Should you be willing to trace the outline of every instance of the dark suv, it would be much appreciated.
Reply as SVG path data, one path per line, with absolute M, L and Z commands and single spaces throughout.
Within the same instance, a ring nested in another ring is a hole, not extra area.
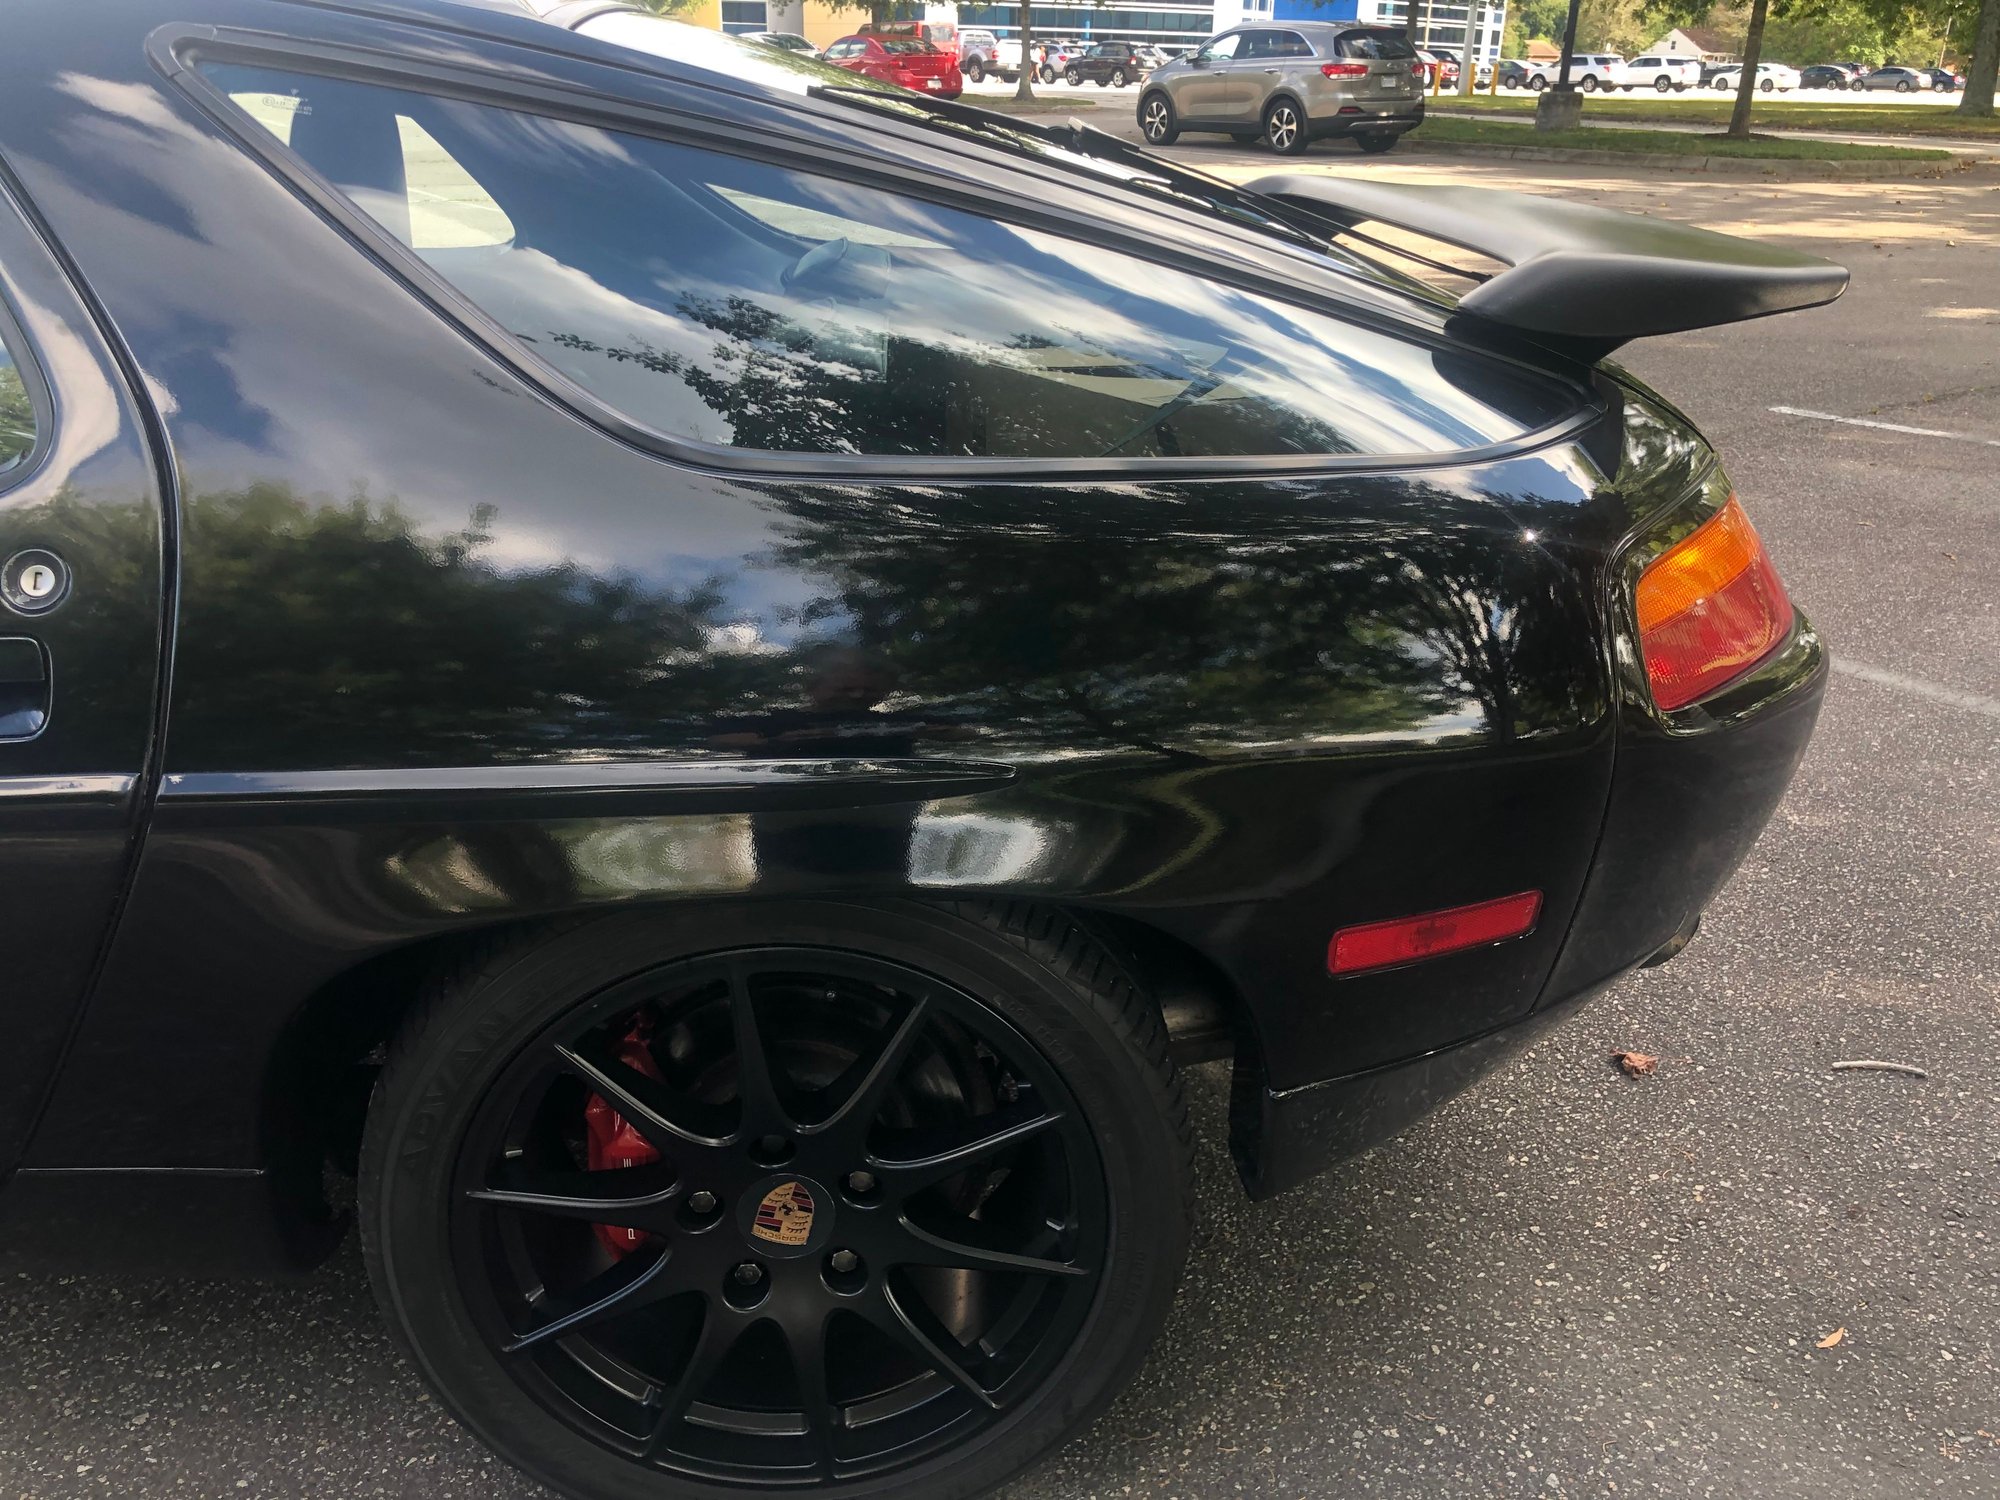
M 1088 81 L 1104 86 L 1122 87 L 1131 82 L 1142 81 L 1152 72 L 1151 64 L 1134 43 L 1120 41 L 1096 44 L 1080 57 L 1072 59 L 1063 74 L 1065 81 L 1072 86 Z

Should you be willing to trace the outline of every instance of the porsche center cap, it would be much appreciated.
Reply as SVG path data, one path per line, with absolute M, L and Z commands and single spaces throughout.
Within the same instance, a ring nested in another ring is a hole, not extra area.
M 831 1230 L 835 1210 L 830 1192 L 816 1182 L 795 1175 L 779 1174 L 759 1185 L 744 1201 L 746 1220 L 742 1226 L 753 1247 L 761 1253 L 782 1257 L 806 1254 L 822 1246 Z

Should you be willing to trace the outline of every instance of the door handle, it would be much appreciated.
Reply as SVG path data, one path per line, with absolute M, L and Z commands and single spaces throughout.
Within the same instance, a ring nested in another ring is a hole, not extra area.
M 0 638 L 0 741 L 18 741 L 32 738 L 41 732 L 49 718 L 51 679 L 47 656 L 39 642 L 25 637 Z

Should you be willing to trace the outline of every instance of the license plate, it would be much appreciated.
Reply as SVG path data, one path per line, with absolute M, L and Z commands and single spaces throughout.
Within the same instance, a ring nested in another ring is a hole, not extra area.
M 931 89 L 936 89 L 941 88 L 941 80 L 936 78 L 930 78 L 925 80 L 925 87 Z

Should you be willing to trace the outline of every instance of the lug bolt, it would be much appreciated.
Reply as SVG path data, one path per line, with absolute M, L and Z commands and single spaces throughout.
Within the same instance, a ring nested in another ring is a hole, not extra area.
M 755 1284 L 761 1280 L 764 1273 L 760 1266 L 752 1262 L 739 1263 L 734 1269 L 733 1276 L 736 1282 L 746 1286 Z
M 692 1193 L 688 1199 L 688 1208 L 696 1214 L 705 1215 L 713 1212 L 717 1205 L 717 1199 L 714 1193 L 705 1190 Z
M 851 1192 L 863 1196 L 875 1190 L 877 1182 L 873 1174 L 866 1171 L 856 1171 L 849 1174 L 846 1180 L 846 1185 Z
M 859 1265 L 859 1256 L 849 1249 L 838 1249 L 833 1252 L 830 1258 L 831 1269 L 841 1274 L 851 1274 Z

